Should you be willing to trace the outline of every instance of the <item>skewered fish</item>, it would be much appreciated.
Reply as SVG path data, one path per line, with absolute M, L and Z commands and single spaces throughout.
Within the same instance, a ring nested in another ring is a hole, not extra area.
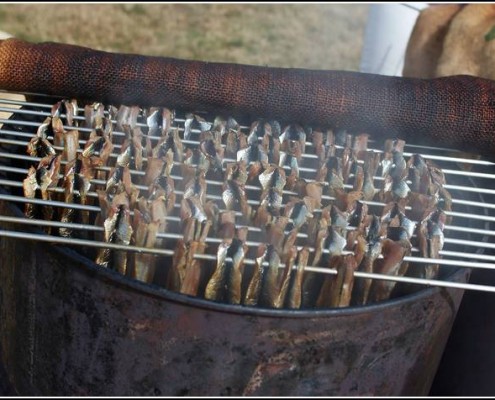
M 129 199 L 127 193 L 123 192 L 114 197 L 109 209 L 106 211 L 107 217 L 104 222 L 104 238 L 105 242 L 110 243 L 126 245 L 130 244 L 133 231 L 131 224 L 129 204 Z M 113 269 L 126 276 L 128 255 L 126 251 L 114 250 L 104 248 L 99 251 L 95 262 L 99 265 L 108 268 Z M 105 204 L 101 204 L 102 208 L 105 207 Z
M 228 180 L 224 182 L 222 196 L 223 201 L 227 210 L 233 210 L 237 208 L 241 211 L 245 218 L 249 219 L 251 212 L 251 208 L 248 203 L 245 191 L 243 185 L 241 185 L 234 180 Z
M 358 265 L 357 271 L 370 273 L 373 272 L 373 265 L 376 259 L 380 256 L 382 249 L 381 224 L 379 217 L 373 215 L 366 239 L 366 252 L 362 261 Z M 363 278 L 355 282 L 352 298 L 352 305 L 363 305 L 367 304 L 370 289 L 373 279 Z
M 229 303 L 273 308 L 282 307 L 337 307 L 366 304 L 392 297 L 397 285 L 369 279 L 359 279 L 354 284 L 354 271 L 396 274 L 413 273 L 403 258 L 411 252 L 410 240 L 414 240 L 424 257 L 438 258 L 443 244 L 443 226 L 449 219 L 437 207 L 451 210 L 450 194 L 444 189 L 445 177 L 437 166 L 415 154 L 406 163 L 403 140 L 386 140 L 383 153 L 368 150 L 368 134 L 352 135 L 343 129 L 321 131 L 293 124 L 286 126 L 282 133 L 278 122 L 263 120 L 254 121 L 247 136 L 233 118 L 216 117 L 213 125 L 194 113 L 186 116 L 183 144 L 174 120 L 175 113 L 166 108 L 108 107 L 98 102 L 85 107 L 86 127 L 92 130 L 81 156 L 77 156 L 79 136 L 64 125 L 77 127 L 77 105 L 65 100 L 55 105 L 50 116 L 41 124 L 27 151 L 34 156 L 52 157 L 57 153 L 47 139 L 52 134 L 55 142 L 64 147 L 63 159 L 68 162 L 64 177 L 65 202 L 85 204 L 92 197 L 87 197 L 90 179 L 105 180 L 105 191 L 96 189 L 102 210 L 95 223 L 104 226 L 104 240 L 113 243 L 129 244 L 145 247 L 176 247 L 168 278 L 167 288 L 186 294 Z M 144 254 L 131 254 L 106 249 L 98 252 L 97 262 L 148 283 L 153 281 L 157 257 Z M 246 241 L 247 228 L 235 228 L 239 222 L 236 211 L 242 211 L 244 223 L 260 227 L 259 244 L 250 282 L 244 281 L 245 294 L 241 292 L 244 258 L 248 256 Z M 46 166 L 31 169 L 24 183 L 25 195 L 34 197 L 44 187 L 46 196 L 58 180 L 48 183 L 51 166 L 45 162 Z M 182 235 L 181 239 L 157 237 L 165 232 L 167 216 L 176 218 L 174 174 L 181 175 L 179 221 Z M 302 158 L 308 137 L 313 144 L 319 166 L 316 176 L 306 176 L 307 169 L 301 169 L 312 157 Z M 112 118 L 117 120 L 117 128 L 126 134 L 117 159 L 112 157 Z M 324 276 L 304 270 L 309 260 L 310 248 L 314 249 L 311 265 L 335 268 L 336 276 Z M 218 243 L 216 268 L 199 256 L 205 253 L 210 240 Z M 60 214 L 62 222 L 87 221 L 87 216 L 68 208 Z M 376 207 L 365 203 L 376 199 L 387 203 L 381 216 L 372 215 Z M 433 263 L 421 272 L 429 276 L 437 275 L 438 265 Z M 246 194 L 260 194 L 253 213 Z M 374 177 L 378 172 L 384 179 L 379 191 L 375 186 Z M 148 187 L 141 198 L 133 181 Z M 69 237 L 74 234 L 69 228 L 60 228 L 59 235 Z M 53 219 L 53 211 L 44 210 L 44 218 Z M 238 162 L 224 164 L 224 154 Z M 108 163 L 112 168 L 109 173 L 101 167 Z M 64 110 L 71 122 L 62 121 Z M 286 266 L 284 273 L 279 273 L 281 262 Z M 208 194 L 215 194 L 215 200 L 208 200 Z M 421 221 L 414 237 L 416 221 Z M 207 187 L 206 179 L 215 181 Z M 200 146 L 189 146 L 198 140 Z M 174 163 L 179 166 L 172 175 Z M 150 136 L 156 144 L 152 149 Z M 329 202 L 324 190 L 332 197 Z
M 31 139 L 27 146 L 27 152 L 30 156 L 43 158 L 43 157 L 56 155 L 56 152 L 52 145 L 47 138 L 48 132 L 51 128 L 51 118 L 47 117 L 43 123 L 38 127 L 36 136 Z
M 37 168 L 30 167 L 27 178 L 24 179 L 23 184 L 24 197 L 28 198 L 35 198 L 38 189 L 43 200 L 51 200 L 49 189 L 57 185 L 61 159 L 61 155 L 48 155 L 40 160 Z M 30 203 L 26 203 L 25 210 L 25 215 L 29 218 L 37 218 L 37 215 L 39 208 Z M 45 220 L 51 221 L 54 213 L 53 206 L 42 206 L 41 212 Z M 50 232 L 50 228 L 48 228 L 48 233 Z
M 136 106 L 129 107 L 124 105 L 121 105 L 117 112 L 116 119 L 116 125 L 117 129 L 125 133 L 130 136 L 131 132 L 137 125 L 137 121 L 140 111 L 140 107 Z
M 444 237 L 443 230 L 446 218 L 445 214 L 442 210 L 437 209 L 421 222 L 417 231 L 418 245 L 422 257 L 437 259 L 441 258 L 440 253 L 444 244 Z M 428 264 L 422 267 L 419 276 L 426 279 L 434 279 L 438 276 L 439 264 Z
M 201 132 L 209 131 L 213 125 L 204 120 L 205 119 L 197 115 L 191 114 L 187 114 L 186 119 L 184 125 L 184 140 L 190 140 L 192 135 L 192 130 L 198 130 Z
M 383 258 L 375 260 L 373 273 L 398 276 L 403 276 L 407 271 L 409 264 L 403 260 L 405 256 L 409 256 L 411 253 L 411 245 L 409 241 L 404 239 L 397 241 L 385 238 L 382 243 L 382 250 Z M 396 285 L 396 282 L 384 280 L 373 280 L 371 287 L 368 302 L 376 302 L 388 299 Z
M 237 154 L 237 162 L 245 162 L 248 172 L 248 181 L 254 180 L 259 174 L 268 164 L 268 157 L 261 146 L 257 144 L 252 144 L 245 148 L 238 151 Z
M 91 185 L 87 176 L 84 174 L 82 160 L 80 157 L 69 162 L 66 167 L 67 171 L 64 177 L 64 189 L 65 187 L 64 202 L 71 204 L 79 204 L 84 205 L 87 201 L 87 193 L 89 192 Z M 89 220 L 89 215 L 87 211 L 83 210 L 78 210 L 68 207 L 63 209 L 61 218 L 61 222 L 66 223 L 80 223 L 87 224 Z M 71 228 L 62 227 L 58 230 L 61 237 L 72 237 L 74 232 Z
M 152 156 L 156 158 L 168 158 L 168 152 L 170 151 L 173 155 L 172 159 L 176 162 L 182 162 L 183 158 L 183 145 L 179 135 L 178 129 L 171 129 L 166 132 L 164 132 L 161 139 L 153 149 L 152 152 Z
M 241 298 L 242 270 L 244 259 L 248 249 L 244 243 L 247 232 L 247 228 L 241 228 L 236 230 L 236 237 L 230 239 L 226 239 L 218 246 L 217 261 L 216 268 L 206 287 L 205 294 L 206 299 L 225 302 L 231 304 L 241 304 Z
M 200 142 L 199 148 L 202 155 L 207 161 L 206 164 L 203 160 L 202 164 L 208 165 L 208 169 L 212 169 L 214 171 L 221 171 L 223 162 L 224 150 L 220 142 L 216 141 L 211 133 L 209 135 L 205 135 L 203 139 Z
M 183 197 L 186 199 L 190 197 L 195 196 L 199 198 L 201 204 L 205 204 L 206 200 L 207 191 L 206 176 L 205 178 L 206 173 L 205 170 L 199 168 L 195 168 L 188 166 L 184 166 L 183 171 L 183 181 L 185 185 Z
M 255 269 L 245 296 L 244 304 L 254 306 L 258 305 L 262 307 L 266 307 L 271 308 L 275 307 L 276 296 L 278 295 L 277 286 L 280 264 L 281 263 L 279 255 L 273 246 L 261 244 L 258 248 L 257 252 Z M 263 265 L 267 262 L 267 266 Z
M 151 137 L 154 136 L 165 136 L 169 131 L 172 127 L 175 117 L 175 112 L 167 108 L 151 107 L 147 112 L 146 122 L 148 129 L 147 136 Z
M 143 213 L 138 210 L 134 210 L 134 218 L 132 222 L 133 230 L 135 233 L 135 245 L 141 247 L 150 248 L 154 248 L 156 241 L 157 235 L 159 231 L 160 221 L 156 220 L 152 220 L 150 213 Z M 134 256 L 134 264 L 131 270 L 131 277 L 138 280 L 148 283 L 152 283 L 156 268 L 156 258 L 154 255 L 147 253 L 136 253 Z
M 320 293 L 317 303 L 317 307 L 344 307 L 349 306 L 354 283 L 354 272 L 357 266 L 354 255 L 350 254 L 346 255 L 333 256 L 330 263 L 331 267 L 337 270 L 337 274 L 328 279 L 326 279 Z
M 271 187 L 275 188 L 282 191 L 286 183 L 286 176 L 285 171 L 281 168 L 275 165 L 271 164 L 259 175 L 259 180 L 261 184 L 263 191 Z

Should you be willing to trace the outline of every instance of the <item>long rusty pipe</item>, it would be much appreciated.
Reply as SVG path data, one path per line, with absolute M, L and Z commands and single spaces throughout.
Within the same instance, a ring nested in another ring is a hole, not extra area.
M 394 135 L 411 142 L 451 147 L 491 157 L 495 152 L 495 138 L 492 132 L 495 125 L 495 82 L 471 76 L 456 76 L 432 79 L 403 78 L 353 72 L 279 68 L 182 60 L 170 58 L 104 52 L 78 46 L 50 42 L 34 44 L 17 39 L 8 39 L 0 42 L 0 88 L 5 90 L 37 92 L 107 103 L 147 106 L 165 106 L 191 110 L 226 112 L 233 116 L 276 118 L 286 122 L 297 122 L 322 127 L 339 127 L 367 132 L 385 138 Z

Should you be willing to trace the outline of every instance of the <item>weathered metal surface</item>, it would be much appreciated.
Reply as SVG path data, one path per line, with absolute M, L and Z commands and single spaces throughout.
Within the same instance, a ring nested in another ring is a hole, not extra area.
M 493 396 L 495 392 L 495 382 L 493 378 L 495 367 L 495 348 L 494 344 L 495 328 L 495 318 L 493 318 L 493 310 L 495 306 L 495 296 L 475 291 L 469 291 L 464 294 L 461 304 L 434 381 L 431 388 L 430 395 L 435 396 Z M 470 279 L 470 283 L 476 283 L 495 286 L 495 277 L 492 270 L 480 270 L 474 270 Z M 484 254 L 495 255 L 494 250 L 488 250 Z
M 74 251 L 40 243 L 2 238 L 0 242 L 0 339 L 3 363 L 13 386 L 20 395 L 137 395 L 250 395 L 293 396 L 427 395 L 462 297 L 462 290 L 433 288 L 379 305 L 314 312 L 305 311 L 261 310 L 239 306 L 220 305 L 142 284 L 96 266 Z M 9 204 L 0 203 L 0 213 L 7 215 L 17 212 Z M 469 272 L 461 269 L 452 279 L 465 281 Z M 1 228 L 16 229 L 6 224 Z

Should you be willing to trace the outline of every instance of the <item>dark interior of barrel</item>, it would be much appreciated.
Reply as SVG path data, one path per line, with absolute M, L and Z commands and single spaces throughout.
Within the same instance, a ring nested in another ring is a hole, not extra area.
M 488 241 L 487 236 L 483 234 L 483 230 L 490 231 L 490 223 L 483 219 L 454 217 L 452 224 L 472 228 L 473 232 L 464 232 L 453 230 L 446 230 L 445 238 L 475 241 Z M 23 141 L 28 142 L 30 136 L 34 136 L 38 125 L 42 123 L 46 116 L 29 113 L 14 113 L 10 121 L 3 125 L 3 131 L 13 131 L 24 137 Z M 449 174 L 446 182 L 450 185 L 468 186 L 472 188 L 481 187 L 489 187 L 488 181 L 474 177 L 453 174 Z M 453 199 L 458 199 L 483 203 L 489 203 L 491 195 L 474 190 L 470 191 L 453 189 L 449 189 Z M 171 265 L 172 256 L 160 256 L 162 260 L 159 264 L 152 283 L 162 288 L 166 287 L 167 276 Z M 177 239 L 177 234 L 181 234 L 179 209 L 177 206 L 169 216 L 177 217 L 167 223 L 167 232 L 175 233 L 175 238 L 170 238 L 164 243 L 164 247 L 173 250 Z M 447 157 L 451 155 L 456 156 L 454 152 L 439 148 L 416 147 L 411 143 L 406 143 L 406 151 L 413 153 L 436 155 Z M 458 266 L 462 267 L 463 259 L 468 260 L 469 254 L 482 253 L 483 249 L 451 243 L 445 243 L 444 251 L 454 251 L 467 254 L 459 260 Z M 309 157 L 304 159 L 300 167 L 301 177 L 308 179 L 314 178 L 316 158 Z M 490 215 L 490 209 L 481 209 L 469 205 L 455 204 L 452 211 L 474 215 Z M 3 165 L 27 170 L 31 166 L 36 166 L 35 162 L 27 160 L 20 158 L 2 158 Z M 1 148 L 2 153 L 26 155 L 26 147 L 21 145 L 2 143 Z M 207 190 L 208 196 L 217 196 L 217 203 L 221 206 L 222 184 L 209 185 Z M 92 260 L 97 256 L 97 248 L 76 246 L 75 250 Z M 21 182 L 26 176 L 15 172 L 1 171 L 0 177 L 7 180 Z M 440 267 L 439 279 L 446 280 L 458 269 L 454 266 L 444 265 Z M 435 159 L 435 163 L 443 169 L 459 169 L 459 164 Z M 2 191 L 19 196 L 23 195 L 22 187 L 3 187 Z M 175 126 L 183 128 L 185 113 L 177 110 Z M 37 112 L 47 112 L 47 108 L 24 105 L 21 110 Z M 384 143 L 374 141 L 370 136 L 369 148 L 381 150 Z M 247 240 L 253 242 L 259 242 L 259 233 L 253 231 L 248 234 Z M 207 275 L 213 273 L 215 266 L 214 261 L 205 261 Z M 249 200 L 259 200 L 259 190 L 247 191 Z M 478 171 L 489 173 L 490 168 L 475 165 L 470 167 L 473 172 Z M 44 102 L 51 106 L 61 99 L 39 97 Z M 381 214 L 381 207 L 369 205 L 369 213 Z M 74 232 L 75 237 L 92 239 L 84 232 Z M 218 176 L 209 171 L 206 179 L 219 181 Z M 252 265 L 246 265 L 245 276 L 252 276 Z M 254 259 L 256 247 L 252 246 L 247 258 Z M 208 121 L 213 121 L 216 115 L 205 114 L 201 114 Z M 247 120 L 239 122 L 241 126 L 248 127 L 253 121 Z M 313 146 L 306 146 L 306 154 L 314 154 Z M 248 279 L 244 279 L 243 284 L 243 293 L 247 290 Z M 425 289 L 423 285 L 414 285 L 414 291 Z M 175 165 L 172 174 L 176 176 L 181 174 Z M 96 215 L 92 211 L 90 224 L 94 224 Z M 88 130 L 79 137 L 84 140 L 90 131 Z M 204 292 L 205 278 L 199 292 Z M 306 131 L 311 135 L 311 127 L 305 127 Z M 22 211 L 24 205 L 16 204 Z M 198 140 L 198 131 L 194 140 Z M 28 124 L 18 123 L 22 120 Z M 284 194 L 284 205 L 287 198 Z M 323 205 L 329 204 L 328 199 Z M 1 137 L 8 138 L 3 133 Z M 214 249 L 211 254 L 216 254 Z

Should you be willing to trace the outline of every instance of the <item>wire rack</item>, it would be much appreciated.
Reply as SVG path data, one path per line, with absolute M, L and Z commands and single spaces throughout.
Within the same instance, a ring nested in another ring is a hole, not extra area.
M 479 291 L 495 292 L 495 287 L 486 285 L 452 282 L 447 279 L 451 272 L 459 268 L 480 269 L 495 269 L 495 257 L 485 253 L 495 247 L 491 240 L 495 234 L 493 210 L 495 209 L 493 183 L 493 163 L 455 150 L 438 147 L 428 147 L 406 143 L 404 158 L 420 153 L 424 159 L 433 161 L 441 167 L 448 183 L 444 186 L 452 196 L 452 211 L 445 212 L 453 221 L 444 227 L 445 239 L 440 259 L 431 259 L 420 256 L 418 248 L 413 247 L 411 254 L 403 260 L 418 264 L 439 264 L 442 272 L 437 279 L 426 279 L 404 276 L 394 276 L 356 271 L 353 276 L 358 279 L 376 279 L 425 286 L 451 287 Z M 84 210 L 90 213 L 99 213 L 102 209 L 96 205 L 69 204 L 58 200 L 28 199 L 22 195 L 22 186 L 30 165 L 36 166 L 41 158 L 26 156 L 26 147 L 43 120 L 50 115 L 52 106 L 61 99 L 30 93 L 17 93 L 35 100 L 13 99 L 4 93 L 0 102 L 0 112 L 13 114 L 0 120 L 3 125 L 0 131 L 0 201 L 15 205 L 20 208 L 26 203 Z M 38 228 L 69 228 L 75 231 L 103 233 L 103 227 L 92 224 L 68 223 L 15 216 L 0 215 L 0 224 L 15 225 L 18 229 L 0 229 L 0 236 L 22 240 L 35 240 L 85 249 L 103 248 L 164 256 L 170 263 L 176 241 L 181 239 L 179 205 L 184 192 L 176 189 L 177 200 L 173 210 L 167 217 L 167 231 L 156 236 L 165 241 L 166 245 L 153 248 L 117 244 L 79 238 L 67 238 L 43 232 Z M 301 177 L 310 182 L 314 180 L 318 159 L 311 141 L 306 141 L 299 172 Z M 198 146 L 201 130 L 192 128 L 190 138 L 184 139 L 185 114 L 177 112 L 174 124 L 178 129 L 184 145 L 193 148 Z M 223 181 L 207 178 L 207 198 L 214 201 L 221 207 Z M 249 206 L 257 207 L 262 189 L 259 184 L 251 182 L 245 186 Z M 258 246 L 261 229 L 249 225 L 246 243 L 253 255 Z M 80 131 L 80 153 L 85 144 L 91 128 L 64 126 L 66 130 L 75 129 Z M 337 270 L 315 266 L 306 266 L 304 271 L 328 275 L 337 275 Z M 93 179 L 87 196 L 97 199 L 96 189 L 105 185 L 105 179 Z M 376 201 L 362 201 L 379 215 L 385 204 Z M 177 183 L 182 179 L 179 166 L 175 163 L 170 176 Z M 382 153 L 382 146 L 371 137 L 367 149 Z M 197 254 L 195 258 L 211 261 L 216 261 L 216 254 Z M 121 152 L 121 144 L 115 143 L 110 159 L 115 160 Z M 208 236 L 205 244 L 216 247 L 222 240 Z M 329 204 L 336 199 L 326 194 L 322 195 L 322 205 Z M 289 197 L 298 194 L 289 190 L 283 190 L 284 205 Z M 114 128 L 113 137 L 123 139 L 126 134 Z M 244 265 L 255 265 L 255 257 L 245 257 Z M 241 131 L 248 134 L 250 129 L 245 120 L 241 125 Z M 101 166 L 96 169 L 108 173 L 112 170 L 112 166 Z M 136 177 L 144 175 L 143 171 L 131 170 L 131 176 Z M 229 158 L 223 158 L 223 170 L 227 164 L 237 160 Z M 51 188 L 54 193 L 64 193 L 63 187 Z M 138 122 L 137 126 L 148 130 L 146 123 Z M 134 185 L 140 190 L 148 190 L 146 185 Z M 84 121 L 84 116 L 79 113 L 74 119 Z M 382 181 L 384 177 L 374 176 L 375 183 Z M 303 240 L 306 235 L 298 232 L 298 240 Z M 161 137 L 150 137 L 154 145 Z M 35 227 L 37 231 L 27 230 L 26 226 Z M 236 218 L 242 219 L 242 214 L 236 211 Z M 64 148 L 55 146 L 56 150 L 61 152 Z

